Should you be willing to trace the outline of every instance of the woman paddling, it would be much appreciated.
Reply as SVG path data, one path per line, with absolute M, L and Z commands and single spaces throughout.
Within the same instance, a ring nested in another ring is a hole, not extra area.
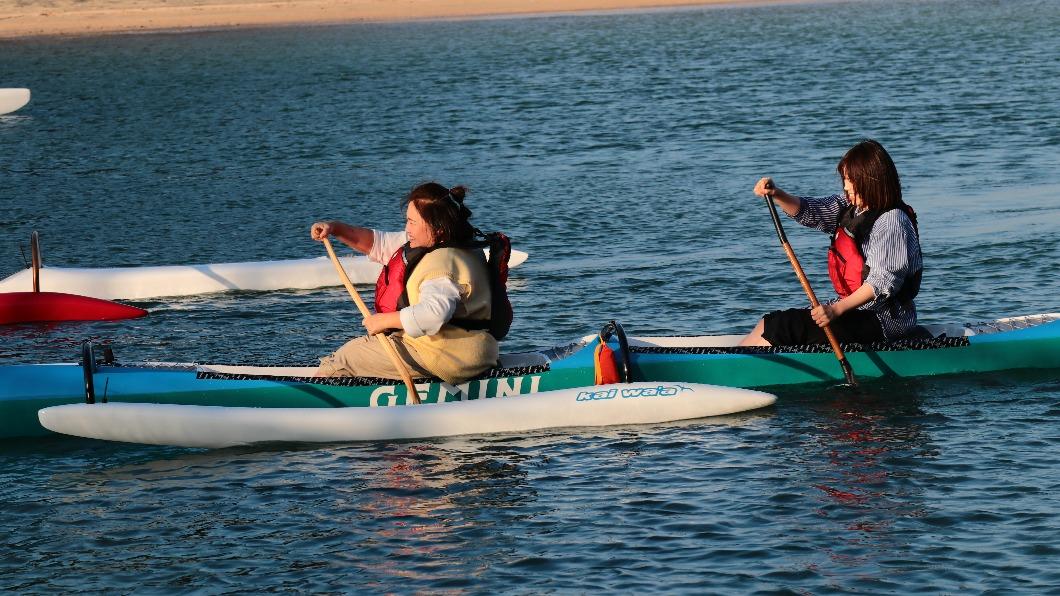
M 466 187 L 447 188 L 431 181 L 415 187 L 404 200 L 406 223 L 405 232 L 382 232 L 334 221 L 313 223 L 310 237 L 320 240 L 333 236 L 377 262 L 385 264 L 376 288 L 376 313 L 365 318 L 364 323 L 369 335 L 395 330 L 391 337 L 401 359 L 414 377 L 435 376 L 455 385 L 496 365 L 499 351 L 497 340 L 491 333 L 492 295 L 490 273 L 480 245 L 472 243 L 477 232 L 468 220 L 472 213 L 464 204 Z M 400 375 L 379 341 L 367 335 L 351 340 L 322 360 L 316 376 L 366 376 L 398 379 Z
M 838 296 L 833 302 L 811 309 L 790 309 L 768 313 L 740 343 L 746 346 L 790 345 L 828 343 L 822 327 L 829 326 L 839 342 L 867 343 L 902 338 L 917 328 L 917 314 L 913 300 L 921 287 L 922 259 L 915 213 L 902 199 L 899 177 L 892 160 L 881 144 L 873 140 L 865 140 L 852 147 L 839 162 L 837 170 L 843 182 L 845 194 L 819 198 L 796 197 L 774 187 L 770 178 L 759 179 L 753 191 L 760 196 L 772 195 L 776 204 L 798 223 L 828 233 L 832 238 L 829 254 L 829 273 Z

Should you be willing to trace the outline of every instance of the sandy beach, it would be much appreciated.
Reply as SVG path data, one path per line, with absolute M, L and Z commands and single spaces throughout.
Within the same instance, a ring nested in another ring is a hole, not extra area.
M 200 29 L 434 19 L 641 9 L 726 4 L 780 3 L 799 0 L 610 0 L 263 0 L 16 0 L 0 5 L 0 39 L 46 36 L 60 36 Z

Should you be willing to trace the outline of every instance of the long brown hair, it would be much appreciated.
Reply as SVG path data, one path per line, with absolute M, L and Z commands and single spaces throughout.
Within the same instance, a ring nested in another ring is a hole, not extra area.
M 836 167 L 841 178 L 847 178 L 852 182 L 855 190 L 863 200 L 866 207 L 872 210 L 888 210 L 903 204 L 899 174 L 890 156 L 880 143 L 871 139 L 866 139 L 849 149 Z
M 474 239 L 475 229 L 469 221 L 472 213 L 463 203 L 468 190 L 464 185 L 448 188 L 436 182 L 427 182 L 414 187 L 403 201 L 403 207 L 413 203 L 417 211 L 433 232 L 435 245 L 442 244 L 450 244 L 457 245 L 467 243 Z

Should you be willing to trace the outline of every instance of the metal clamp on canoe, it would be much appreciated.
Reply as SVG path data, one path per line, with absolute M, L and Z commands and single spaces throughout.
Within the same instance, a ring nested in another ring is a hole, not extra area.
M 622 381 L 626 383 L 631 382 L 632 376 L 630 362 L 630 353 L 627 338 L 623 328 L 617 321 L 612 320 L 603 326 L 600 333 L 600 341 L 605 344 L 613 335 L 617 336 L 619 344 L 619 351 L 621 363 L 621 371 Z
M 81 361 L 84 382 L 86 403 L 91 404 L 96 403 L 94 384 L 94 376 L 97 372 L 93 344 L 89 341 L 85 341 L 82 345 Z M 104 354 L 103 363 L 107 365 L 113 365 L 115 360 L 112 349 L 108 346 L 104 346 Z M 106 390 L 106 385 L 102 399 L 102 403 L 107 403 Z
M 93 346 L 90 341 L 85 341 L 82 345 L 81 353 L 85 395 L 86 403 L 91 404 L 95 404 L 94 378 L 95 370 L 95 362 Z

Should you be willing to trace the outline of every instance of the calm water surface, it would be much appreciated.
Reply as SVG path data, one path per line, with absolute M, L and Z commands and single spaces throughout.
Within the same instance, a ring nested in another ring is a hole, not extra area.
M 517 319 L 506 351 L 548 347 L 594 331 L 614 317 L 635 335 L 744 332 L 766 310 L 805 303 L 752 184 L 765 174 L 793 193 L 826 194 L 841 189 L 833 168 L 845 149 L 865 136 L 881 140 L 897 161 L 908 201 L 919 211 L 927 269 L 919 305 L 924 322 L 971 321 L 1060 310 L 1056 263 L 1060 261 L 1060 40 L 1060 4 L 1047 0 L 866 2 L 559 17 L 0 42 L 0 85 L 32 87 L 33 103 L 0 121 L 0 276 L 24 266 L 18 246 L 39 229 L 47 264 L 58 266 L 154 265 L 310 257 L 324 254 L 306 233 L 315 219 L 332 218 L 398 230 L 400 195 L 423 179 L 467 184 L 478 225 L 507 231 L 530 256 L 511 284 Z M 327 591 L 494 593 L 616 591 L 861 593 L 1060 592 L 1060 473 L 1060 377 L 1055 370 L 999 374 L 870 383 L 860 395 L 826 387 L 783 388 L 777 407 L 740 416 L 661 425 L 403 442 L 200 451 L 62 439 L 0 442 L 0 591 L 198 592 Z M 0 331 L 0 364 L 72 361 L 82 339 L 110 343 L 125 361 L 309 362 L 359 331 L 358 318 L 342 288 L 304 292 L 227 294 L 140 302 L 151 316 L 129 322 L 10 327 Z M 827 294 L 823 235 L 789 225 L 787 231 L 820 294 Z

